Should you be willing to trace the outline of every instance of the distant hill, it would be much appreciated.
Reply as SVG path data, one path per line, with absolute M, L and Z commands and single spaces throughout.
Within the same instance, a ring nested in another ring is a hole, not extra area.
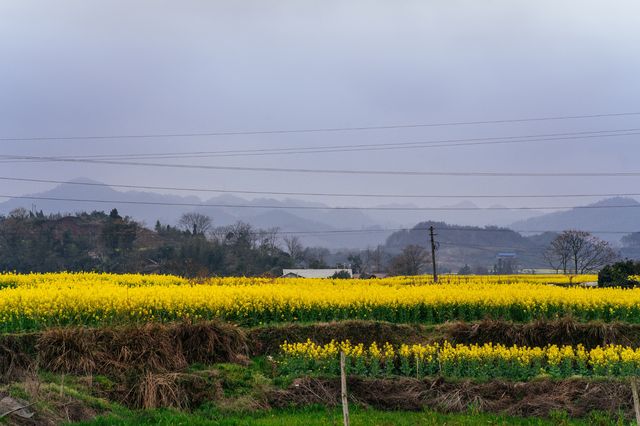
M 374 211 L 368 212 L 368 215 L 379 222 L 384 223 L 392 217 L 394 221 L 405 225 L 428 221 L 444 222 L 470 226 L 484 226 L 488 225 L 499 226 L 506 226 L 514 222 L 534 217 L 543 214 L 544 211 L 504 209 L 502 205 L 494 205 L 491 207 L 500 207 L 500 210 L 486 210 L 481 209 L 474 203 L 470 201 L 463 201 L 453 204 L 446 204 L 438 207 L 457 209 L 462 210 L 399 211 L 390 213 L 389 211 Z M 380 207 L 393 207 L 414 208 L 418 206 L 410 203 L 399 204 L 384 204 Z
M 387 240 L 385 244 L 385 250 L 391 254 L 397 254 L 405 247 L 411 244 L 429 248 L 430 244 L 429 235 L 427 229 L 432 225 L 437 231 L 436 240 L 439 244 L 437 255 L 439 264 L 443 268 L 456 272 L 466 264 L 473 268 L 480 267 L 490 268 L 496 263 L 498 253 L 515 253 L 518 266 L 526 268 L 548 268 L 542 254 L 544 250 L 555 235 L 550 233 L 528 237 L 506 228 L 492 227 L 476 227 L 451 225 L 441 222 L 421 222 L 411 229 L 393 233 Z
M 232 224 L 238 221 L 244 221 L 260 228 L 270 228 L 275 227 L 285 230 L 298 232 L 333 231 L 344 229 L 370 229 L 380 228 L 379 224 L 363 212 L 356 210 L 318 210 L 266 208 L 251 208 L 233 207 L 244 205 L 273 206 L 307 206 L 324 207 L 324 204 L 291 199 L 282 201 L 273 199 L 259 198 L 250 200 L 230 195 L 222 195 L 203 200 L 195 196 L 183 196 L 141 191 L 118 191 L 88 179 L 78 179 L 73 181 L 100 185 L 62 184 L 52 189 L 31 195 L 48 199 L 31 200 L 27 199 L 13 199 L 0 203 L 0 213 L 5 214 L 18 207 L 50 213 L 71 213 L 87 211 L 108 211 L 113 208 L 117 208 L 119 212 L 152 227 L 158 219 L 163 224 L 175 225 L 183 213 L 189 211 L 197 211 L 212 217 L 215 226 L 223 226 Z M 328 232 L 324 234 L 300 235 L 305 245 L 312 246 L 317 245 L 329 248 L 363 248 L 369 246 L 375 246 L 383 242 L 390 232 L 356 233 L 343 233 Z M 161 203 L 202 204 L 214 204 L 220 207 L 178 206 L 168 206 Z M 102 200 L 118 200 L 119 202 L 99 202 Z M 90 202 L 69 200 L 96 200 Z M 151 204 L 136 204 L 142 202 Z
M 453 223 L 463 226 L 498 226 L 516 229 L 551 230 L 577 229 L 610 231 L 615 230 L 640 230 L 640 208 L 606 209 L 606 205 L 640 205 L 637 201 L 627 198 L 612 198 L 593 204 L 604 208 L 590 209 L 577 209 L 547 214 L 533 210 L 430 210 L 417 211 L 379 210 L 283 209 L 279 206 L 327 207 L 326 204 L 296 199 L 281 200 L 266 198 L 247 199 L 228 194 L 217 196 L 204 200 L 193 195 L 174 195 L 143 191 L 120 191 L 87 179 L 78 179 L 73 182 L 90 183 L 95 185 L 66 184 L 32 195 L 50 199 L 44 200 L 13 199 L 0 203 L 0 215 L 19 207 L 51 213 L 72 213 L 86 211 L 108 211 L 113 208 L 152 228 L 157 219 L 164 224 L 174 225 L 185 211 L 198 211 L 212 217 L 215 226 L 222 226 L 243 221 L 260 228 L 277 228 L 288 231 L 301 232 L 300 237 L 306 246 L 323 246 L 331 249 L 348 248 L 356 249 L 377 246 L 391 236 L 391 242 L 398 237 L 383 229 L 408 227 L 416 223 L 440 222 Z M 526 240 L 537 245 L 546 245 L 549 236 L 542 235 Z M 469 201 L 463 201 L 446 207 L 476 209 L 476 205 Z M 602 237 L 618 244 L 622 234 L 598 234 Z M 167 206 L 162 203 L 195 204 L 214 204 L 216 207 L 190 206 Z M 413 204 L 386 204 L 379 207 L 417 207 Z M 334 232 L 341 230 L 359 230 L 375 232 Z M 265 208 L 245 208 L 236 206 L 257 205 Z M 345 201 L 344 205 L 355 205 L 355 201 Z M 105 200 L 118 200 L 119 202 L 100 202 Z M 95 201 L 68 201 L 73 199 Z
M 640 203 L 633 198 L 615 197 L 599 201 L 590 205 L 598 208 L 584 209 L 578 208 L 560 212 L 549 213 L 536 217 L 514 222 L 510 227 L 514 229 L 525 230 L 559 230 L 574 229 L 590 231 L 640 231 Z M 619 243 L 624 234 L 593 233 L 599 237 L 614 243 Z M 619 206 L 621 205 L 639 206 L 636 208 L 607 208 L 607 206 Z

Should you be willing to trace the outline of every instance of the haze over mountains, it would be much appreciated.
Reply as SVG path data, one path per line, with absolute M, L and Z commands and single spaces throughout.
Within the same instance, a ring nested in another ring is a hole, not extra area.
M 514 229 L 527 230 L 554 230 L 579 229 L 591 231 L 599 237 L 614 243 L 619 242 L 625 232 L 637 232 L 640 228 L 640 203 L 633 198 L 625 197 L 614 197 L 601 200 L 589 205 L 594 209 L 572 209 L 567 211 L 555 212 L 515 222 L 512 226 Z M 625 208 L 606 208 L 610 206 L 638 206 Z M 605 231 L 600 233 L 594 231 Z M 614 232 L 612 234 L 606 232 Z
M 469 226 L 498 226 L 521 230 L 543 231 L 548 230 L 581 229 L 592 231 L 605 231 L 599 236 L 617 244 L 623 235 L 617 231 L 640 231 L 640 208 L 605 208 L 609 206 L 640 206 L 635 199 L 618 197 L 601 200 L 591 205 L 599 207 L 592 209 L 574 209 L 549 213 L 532 210 L 435 210 L 431 211 L 391 210 L 356 210 L 304 209 L 308 207 L 329 207 L 325 204 L 298 199 L 246 198 L 225 194 L 205 199 L 192 195 L 184 196 L 143 191 L 120 191 L 87 179 L 76 179 L 74 184 L 62 184 L 52 189 L 31 195 L 48 199 L 13 199 L 0 203 L 0 213 L 5 214 L 18 207 L 43 211 L 47 213 L 67 213 L 96 210 L 107 211 L 115 207 L 122 213 L 142 222 L 151 227 L 158 220 L 165 224 L 175 224 L 184 212 L 197 211 L 209 215 L 217 226 L 229 225 L 241 220 L 260 228 L 278 228 L 283 231 L 314 233 L 300 236 L 306 245 L 316 245 L 331 248 L 363 248 L 380 244 L 397 228 L 412 227 L 417 223 L 427 221 Z M 453 204 L 427 204 L 431 207 L 472 208 L 478 207 L 468 200 Z M 376 207 L 408 208 L 419 207 L 414 204 L 383 204 Z M 363 232 L 343 233 L 330 232 L 338 230 L 363 230 Z M 345 198 L 344 206 L 355 205 Z M 285 209 L 286 206 L 303 207 L 296 209 Z M 247 205 L 265 208 L 246 208 Z M 76 184 L 84 182 L 94 185 Z

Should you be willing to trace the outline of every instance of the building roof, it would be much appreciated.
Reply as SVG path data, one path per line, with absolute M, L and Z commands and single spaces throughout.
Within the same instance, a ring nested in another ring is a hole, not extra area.
M 330 278 L 335 274 L 341 272 L 347 272 L 352 277 L 352 269 L 284 269 L 282 276 L 285 277 L 291 277 L 314 278 Z

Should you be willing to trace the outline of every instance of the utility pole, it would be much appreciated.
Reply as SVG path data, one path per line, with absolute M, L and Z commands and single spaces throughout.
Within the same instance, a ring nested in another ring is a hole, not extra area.
M 430 225 L 429 229 L 431 244 L 432 261 L 433 273 L 433 279 L 434 283 L 438 283 L 438 278 L 436 266 L 436 246 L 434 238 L 435 236 L 434 231 L 434 227 Z
M 345 369 L 346 361 L 346 356 L 344 351 L 340 351 L 340 361 L 341 383 L 341 397 L 343 413 L 343 420 L 344 426 L 350 426 L 350 421 L 348 403 L 347 387 L 346 367 Z

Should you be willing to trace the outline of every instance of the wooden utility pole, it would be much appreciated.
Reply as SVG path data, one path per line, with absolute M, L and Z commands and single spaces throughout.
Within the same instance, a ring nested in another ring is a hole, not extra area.
M 640 400 L 638 394 L 637 378 L 632 376 L 630 381 L 631 385 L 633 400 L 634 410 L 636 418 L 636 422 L 639 426 L 640 424 Z
M 340 351 L 340 361 L 341 383 L 341 395 L 343 414 L 344 426 L 349 426 L 350 422 L 349 418 L 348 399 L 347 393 L 346 370 L 345 372 L 346 357 L 344 351 Z
M 434 282 L 438 282 L 438 278 L 436 266 L 436 246 L 434 238 L 435 236 L 434 231 L 434 227 L 430 225 L 429 229 L 431 245 L 432 261 L 433 274 L 433 278 Z

